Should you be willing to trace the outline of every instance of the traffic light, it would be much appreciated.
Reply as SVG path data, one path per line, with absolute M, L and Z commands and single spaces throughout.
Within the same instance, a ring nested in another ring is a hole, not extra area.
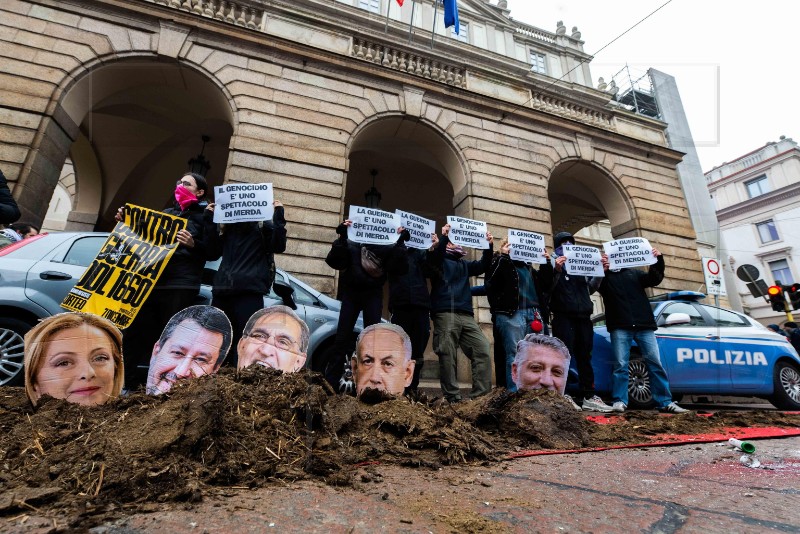
M 800 309 L 800 283 L 794 283 L 786 289 L 789 294 L 789 297 L 792 309 L 795 310 Z
M 767 291 L 769 296 L 770 303 L 773 310 L 782 313 L 786 311 L 784 292 L 783 286 L 779 285 L 774 285 L 769 287 Z

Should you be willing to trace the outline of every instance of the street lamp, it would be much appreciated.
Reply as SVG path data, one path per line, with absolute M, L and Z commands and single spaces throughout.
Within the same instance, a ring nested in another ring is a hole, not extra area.
M 190 172 L 198 174 L 204 177 L 211 167 L 210 162 L 204 157 L 204 151 L 206 143 L 210 141 L 210 137 L 206 135 L 202 135 L 201 138 L 203 142 L 202 148 L 200 154 L 190 159 L 188 162 Z
M 375 186 L 375 179 L 378 172 L 376 169 L 372 169 L 370 173 L 372 177 L 372 187 L 365 192 L 365 198 L 366 206 L 370 208 L 378 208 L 382 197 L 380 193 Z

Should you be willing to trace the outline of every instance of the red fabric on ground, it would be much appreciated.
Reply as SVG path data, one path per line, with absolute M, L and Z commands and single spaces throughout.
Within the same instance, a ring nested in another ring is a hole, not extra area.
M 746 440 L 765 438 L 776 438 L 794 436 L 800 436 L 800 428 L 792 429 L 773 427 L 752 427 L 746 428 L 735 427 L 726 428 L 721 432 L 690 435 L 679 435 L 665 434 L 652 436 L 652 440 L 643 443 L 604 447 L 563 450 L 535 450 L 521 451 L 510 455 L 508 459 L 527 457 L 541 455 L 565 454 L 591 452 L 619 449 L 662 446 L 717 442 L 727 441 L 731 438 Z M 593 418 L 603 418 L 607 419 L 618 418 L 620 416 L 590 416 L 588 419 L 599 424 L 614 424 L 610 421 L 600 422 Z

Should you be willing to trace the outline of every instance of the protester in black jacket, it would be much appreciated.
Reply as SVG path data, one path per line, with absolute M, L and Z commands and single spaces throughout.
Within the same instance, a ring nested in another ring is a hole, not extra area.
M 238 362 L 237 346 L 247 323 L 253 314 L 264 307 L 264 296 L 269 294 L 274 280 L 275 264 L 273 255 L 282 253 L 286 250 L 287 236 L 284 208 L 280 201 L 275 200 L 272 221 L 231 223 L 223 225 L 209 235 L 208 260 L 215 260 L 221 256 L 222 260 L 213 280 L 213 305 L 223 311 L 230 320 L 233 328 L 232 348 L 224 364 L 236 367 Z M 208 210 L 213 212 L 213 203 Z
M 796 351 L 800 352 L 800 330 L 796 322 L 791 321 L 784 323 L 784 331 L 779 333 L 785 334 L 788 339 Z M 773 325 L 769 325 L 769 327 Z
M 648 370 L 653 399 L 660 410 L 669 413 L 685 413 L 689 411 L 673 402 L 666 373 L 660 361 L 660 355 L 655 333 L 657 327 L 647 294 L 644 289 L 657 286 L 663 279 L 665 267 L 663 256 L 657 249 L 653 248 L 652 252 L 657 259 L 656 263 L 650 266 L 647 272 L 637 269 L 628 268 L 616 270 L 610 269 L 608 256 L 603 254 L 602 259 L 605 276 L 598 289 L 604 299 L 606 326 L 610 334 L 614 358 L 612 382 L 613 392 L 613 411 L 625 412 L 628 401 L 629 365 L 631 342 L 635 340 Z
M 547 261 L 536 272 L 531 265 L 521 261 L 511 260 L 510 255 L 511 246 L 507 239 L 502 239 L 500 250 L 494 257 L 486 277 L 487 295 L 494 318 L 496 332 L 500 336 L 495 338 L 495 346 L 499 345 L 503 347 L 505 356 L 502 367 L 495 369 L 496 375 L 504 374 L 506 387 L 512 391 L 517 390 L 511 375 L 512 364 L 516 356 L 517 342 L 533 331 L 531 323 L 537 320 L 544 331 L 541 308 L 543 303 L 541 279 L 548 280 L 552 278 L 552 267 L 549 261 L 549 254 L 545 253 Z
M 8 186 L 7 180 L 4 174 L 0 170 L 0 225 L 7 225 L 14 222 L 20 218 L 21 214 L 17 204 Z
M 563 341 L 577 365 L 580 389 L 578 399 L 583 410 L 610 412 L 613 408 L 607 405 L 595 392 L 593 369 L 591 363 L 594 333 L 591 318 L 594 308 L 590 295 L 596 291 L 602 281 L 602 277 L 588 277 L 566 273 L 565 267 L 566 259 L 563 253 L 563 244 L 576 244 L 572 234 L 568 232 L 560 232 L 554 236 L 554 247 L 555 267 L 551 287 L 550 309 L 552 316 L 551 324 L 553 335 Z
M 407 390 L 412 391 L 417 391 L 420 375 L 424 362 L 424 354 L 430 335 L 430 297 L 427 280 L 429 274 L 428 263 L 428 257 L 429 251 L 408 248 L 407 254 L 408 266 L 408 273 L 401 275 L 389 274 L 389 310 L 391 314 L 391 322 L 401 327 L 410 338 L 412 347 L 412 358 L 415 363 L 413 379 Z M 433 248 L 438 242 L 438 237 L 434 232 L 433 236 Z
M 347 229 L 353 222 L 348 219 L 337 227 L 336 232 L 339 237 L 333 243 L 330 251 L 326 258 L 326 263 L 332 268 L 340 272 L 338 296 L 342 303 L 340 311 L 336 337 L 332 347 L 320 361 L 312 362 L 312 367 L 325 373 L 326 378 L 335 389 L 339 388 L 341 378 L 344 372 L 347 353 L 354 348 L 354 329 L 359 313 L 363 312 L 363 326 L 368 326 L 380 322 L 383 305 L 383 287 L 389 274 L 405 274 L 408 270 L 407 250 L 405 244 L 410 237 L 409 232 L 402 227 L 398 228 L 399 237 L 395 245 L 366 245 L 347 240 Z M 365 270 L 362 258 L 363 250 L 367 250 L 377 258 L 381 265 L 380 272 L 369 273 Z
M 491 365 L 488 340 L 474 318 L 469 277 L 482 275 L 490 267 L 493 249 L 491 233 L 486 232 L 490 247 L 484 250 L 480 261 L 467 261 L 463 259 L 465 254 L 462 248 L 449 241 L 450 224 L 442 227 L 442 236 L 431 257 L 432 280 L 431 301 L 431 312 L 434 325 L 433 348 L 439 358 L 441 387 L 446 400 L 450 402 L 458 402 L 462 399 L 457 380 L 456 358 L 459 346 L 471 361 L 472 379 L 472 390 L 470 396 L 474 398 L 488 393 L 491 389 Z
M 207 241 L 214 228 L 211 211 L 206 211 L 205 193 L 209 189 L 205 177 L 194 173 L 186 173 L 176 184 L 175 193 L 176 205 L 163 211 L 168 214 L 186 219 L 186 227 L 175 234 L 178 246 L 148 297 L 139 310 L 135 319 L 123 332 L 123 340 L 125 359 L 125 388 L 131 390 L 144 382 L 147 376 L 138 371 L 138 365 L 149 361 L 163 329 L 176 313 L 196 303 L 202 279 L 202 275 L 207 256 Z M 119 222 L 123 216 L 123 208 L 119 208 L 116 218 Z

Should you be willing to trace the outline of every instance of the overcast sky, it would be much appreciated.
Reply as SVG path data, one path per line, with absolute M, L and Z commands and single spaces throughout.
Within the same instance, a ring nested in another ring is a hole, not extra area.
M 554 32 L 558 21 L 562 19 L 569 35 L 574 25 L 581 31 L 585 51 L 596 57 L 590 64 L 594 86 L 601 75 L 607 82 L 627 64 L 641 75 L 651 66 L 676 78 L 704 173 L 726 161 L 731 161 L 784 135 L 800 142 L 800 69 L 798 53 L 798 25 L 800 21 L 800 0 L 763 0 L 756 2 L 711 0 L 616 0 L 609 2 L 597 0 L 508 0 L 512 18 Z M 613 43 L 608 44 L 665 3 L 664 7 Z

